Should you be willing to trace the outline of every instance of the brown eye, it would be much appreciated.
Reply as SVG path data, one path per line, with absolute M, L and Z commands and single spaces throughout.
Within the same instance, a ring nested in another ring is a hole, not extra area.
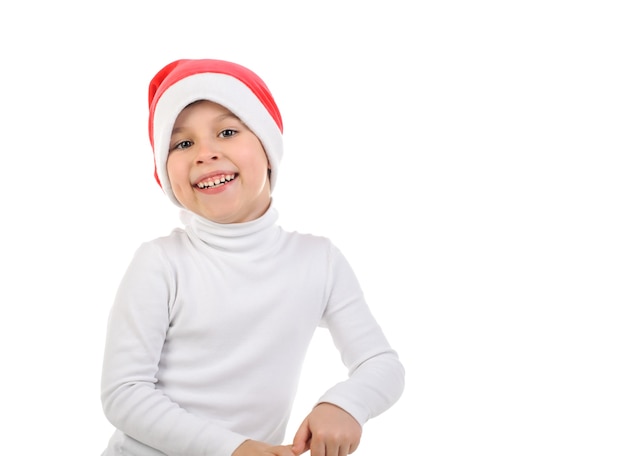
M 224 129 L 226 130 L 222 130 L 219 134 L 219 137 L 224 137 L 222 138 L 234 136 L 237 132 L 236 130 L 230 129 Z
M 187 140 L 179 142 L 175 145 L 174 149 L 185 149 L 190 147 L 194 144 L 191 141 Z

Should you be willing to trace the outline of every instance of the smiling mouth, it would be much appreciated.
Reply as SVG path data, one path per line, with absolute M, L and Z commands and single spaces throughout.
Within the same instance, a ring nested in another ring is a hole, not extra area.
M 235 179 L 237 175 L 235 174 L 224 174 L 222 175 L 218 175 L 202 181 L 195 185 L 200 189 L 213 188 L 225 185 L 227 183 Z

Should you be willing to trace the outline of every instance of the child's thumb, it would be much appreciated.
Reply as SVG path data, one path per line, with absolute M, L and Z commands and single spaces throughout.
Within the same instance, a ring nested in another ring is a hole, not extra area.
M 307 421 L 306 419 L 300 426 L 297 431 L 294 437 L 292 445 L 292 450 L 296 455 L 300 455 L 309 449 L 309 445 L 311 436 Z

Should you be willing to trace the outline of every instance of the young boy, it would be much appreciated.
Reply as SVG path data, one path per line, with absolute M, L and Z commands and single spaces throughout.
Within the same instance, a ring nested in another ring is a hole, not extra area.
M 356 277 L 342 253 L 325 237 L 287 232 L 277 225 L 278 213 L 272 202 L 282 153 L 282 118 L 269 89 L 255 73 L 233 62 L 206 60 L 179 60 L 166 65 L 151 81 L 149 91 L 149 134 L 154 153 L 156 179 L 169 199 L 180 208 L 184 227 L 139 246 L 121 282 L 109 318 L 102 374 L 102 404 L 106 416 L 116 429 L 103 455 L 149 456 L 156 455 L 212 456 L 299 455 L 309 450 L 312 456 L 344 456 L 354 452 L 359 444 L 363 424 L 391 407 L 401 396 L 404 386 L 404 368 L 367 306 Z M 328 328 L 348 373 L 348 378 L 327 389 L 304 419 L 290 444 L 282 444 L 306 351 L 317 326 Z

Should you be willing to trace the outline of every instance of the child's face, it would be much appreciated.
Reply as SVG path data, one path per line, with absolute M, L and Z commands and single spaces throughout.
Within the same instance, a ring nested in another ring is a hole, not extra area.
M 269 163 L 261 143 L 254 133 L 228 110 L 220 105 L 207 101 L 198 101 L 185 108 L 179 115 L 173 127 L 167 164 L 167 171 L 174 195 L 185 208 L 216 223 L 236 223 L 249 221 L 258 218 L 266 211 L 270 203 L 270 186 L 268 174 Z

